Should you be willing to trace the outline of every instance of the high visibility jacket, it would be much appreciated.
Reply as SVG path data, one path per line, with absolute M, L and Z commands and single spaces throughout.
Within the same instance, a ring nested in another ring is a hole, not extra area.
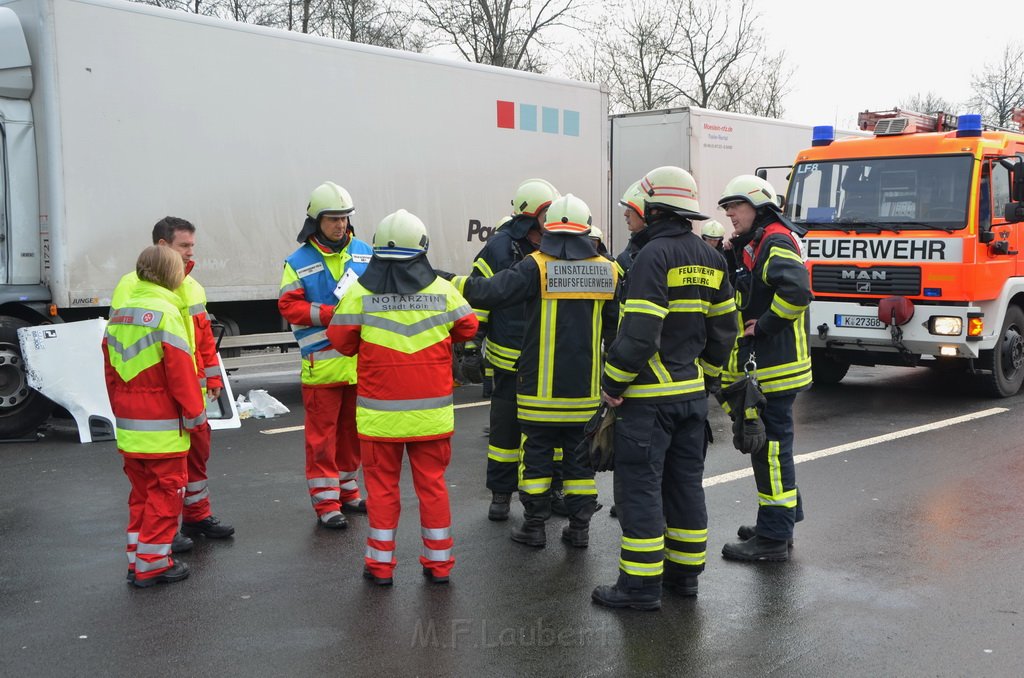
M 704 375 L 718 376 L 736 336 L 736 308 L 722 256 L 710 248 L 683 223 L 673 219 L 653 223 L 647 227 L 648 240 L 635 256 L 625 282 L 623 310 L 618 334 L 607 353 L 602 386 L 609 395 L 644 399 L 648 402 L 682 401 L 704 397 Z
M 495 369 L 514 372 L 520 355 L 526 321 L 527 309 L 524 303 L 489 310 L 477 309 L 478 318 L 485 326 L 486 339 L 483 355 Z M 514 239 L 507 230 L 502 229 L 493 233 L 475 259 L 471 276 L 489 278 L 521 261 L 533 250 L 524 239 Z
M 505 305 L 526 305 L 527 316 L 517 374 L 517 404 L 519 421 L 540 425 L 585 424 L 600 405 L 600 370 L 603 339 L 606 346 L 615 335 L 617 309 L 613 294 L 619 278 L 615 263 L 601 256 L 577 260 L 563 260 L 541 252 L 533 252 L 522 261 L 490 278 L 457 276 L 452 281 L 474 306 L 497 309 Z
M 741 267 L 737 277 L 736 305 L 740 308 L 739 329 L 750 319 L 757 319 L 754 338 L 736 342 L 722 375 L 723 385 L 737 381 L 744 373 L 744 367 L 752 350 L 755 355 L 757 376 L 763 393 L 780 395 L 807 389 L 812 383 L 810 355 L 808 345 L 809 317 L 807 310 L 813 297 L 807 270 L 801 254 L 801 247 L 796 235 L 782 224 L 775 222 L 765 227 L 762 234 L 744 248 Z
M 327 332 L 331 345 L 344 355 L 359 355 L 358 368 L 356 422 L 359 438 L 386 441 L 410 441 L 449 438 L 454 430 L 451 365 L 451 343 L 469 340 L 477 333 L 478 320 L 466 300 L 445 280 L 438 278 L 417 293 L 404 295 L 396 293 L 374 294 L 356 281 L 339 303 Z
M 223 388 L 223 383 L 220 371 L 215 339 L 213 335 L 211 323 L 206 308 L 207 298 L 203 286 L 191 276 L 192 261 L 187 267 L 188 273 L 179 287 L 175 291 L 181 298 L 186 308 L 186 329 L 200 381 L 204 394 L 207 388 Z M 139 281 L 137 274 L 133 271 L 123 276 L 114 290 L 111 301 L 111 312 L 124 305 Z
M 180 295 L 147 281 L 138 281 L 125 303 L 113 311 L 103 341 L 106 383 L 115 420 L 118 447 L 125 455 L 145 458 L 182 456 L 188 452 L 190 445 L 188 429 L 194 429 L 206 422 L 205 401 L 202 395 L 182 315 L 185 309 Z
M 357 276 L 363 273 L 372 256 L 372 247 L 351 235 L 348 244 L 338 253 L 323 249 L 311 238 L 286 259 L 281 285 L 278 306 L 281 314 L 290 324 L 300 348 L 302 359 L 301 382 L 307 386 L 330 386 L 356 383 L 356 357 L 343 356 L 331 347 L 326 332 L 338 300 L 334 293 L 338 283 L 347 270 L 352 270 Z

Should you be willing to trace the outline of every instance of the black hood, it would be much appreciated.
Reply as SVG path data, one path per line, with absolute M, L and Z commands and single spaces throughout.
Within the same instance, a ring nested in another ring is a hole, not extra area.
M 540 228 L 539 222 L 535 217 L 524 214 L 514 216 L 509 222 L 502 226 L 501 230 L 507 233 L 514 240 L 524 239 L 531 228 Z
M 661 216 L 649 224 L 641 233 L 646 233 L 648 240 L 656 237 L 678 235 L 686 233 L 691 233 L 693 231 L 692 224 L 689 220 L 682 218 L 675 214 L 670 213 Z
M 374 256 L 359 279 L 359 284 L 376 294 L 412 294 L 421 291 L 433 282 L 437 277 L 425 253 L 412 259 L 400 260 L 382 259 Z
M 579 260 L 596 257 L 598 253 L 593 242 L 588 236 L 545 233 L 542 238 L 539 249 L 543 253 L 565 260 Z

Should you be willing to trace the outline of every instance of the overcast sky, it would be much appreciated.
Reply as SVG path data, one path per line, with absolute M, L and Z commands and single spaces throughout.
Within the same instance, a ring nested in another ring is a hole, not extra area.
M 929 91 L 956 102 L 969 99 L 971 75 L 999 58 L 1006 43 L 1013 41 L 1024 42 L 1024 2 L 1003 0 L 950 3 L 901 2 L 897 0 L 866 3 L 841 3 L 828 0 L 760 0 L 758 6 L 773 49 L 785 49 L 788 63 L 797 69 L 792 79 L 792 93 L 784 99 L 785 119 L 810 125 L 835 124 L 844 129 L 855 129 L 857 111 L 891 109 L 902 99 Z

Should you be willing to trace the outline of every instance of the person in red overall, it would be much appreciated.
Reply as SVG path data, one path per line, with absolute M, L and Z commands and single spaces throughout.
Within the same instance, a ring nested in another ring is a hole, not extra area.
M 187 564 L 173 561 L 171 550 L 183 506 L 187 477 L 186 459 L 190 446 L 190 433 L 199 430 L 206 422 L 205 405 L 183 316 L 183 299 L 175 292 L 185 276 L 181 257 L 168 247 L 150 246 L 141 253 L 135 266 L 139 281 L 123 305 L 113 311 L 102 343 L 106 384 L 115 420 L 118 448 L 124 459 L 124 471 L 131 483 L 127 532 L 128 580 L 139 588 L 181 580 L 189 575 Z
M 437 276 L 426 258 L 428 239 L 423 222 L 403 209 L 383 219 L 373 236 L 373 257 L 367 269 L 343 296 L 327 331 L 332 346 L 345 355 L 359 355 L 357 423 L 361 447 L 364 477 L 369 494 L 367 502 L 369 526 L 364 575 L 379 585 L 392 585 L 395 565 L 395 537 L 401 508 L 399 485 L 403 454 L 407 450 L 419 504 L 423 550 L 420 559 L 424 574 L 432 583 L 447 583 L 453 565 L 450 504 L 444 474 L 450 460 L 454 420 L 451 369 L 452 343 L 470 341 L 478 330 L 478 319 L 464 298 L 449 282 Z
M 297 239 L 302 245 L 285 260 L 278 305 L 282 317 L 290 323 L 302 356 L 301 374 L 303 403 L 305 410 L 305 471 L 309 495 L 320 526 L 331 529 L 345 529 L 349 523 L 343 513 L 366 513 L 365 500 L 361 499 L 356 477 L 360 461 L 359 441 L 356 432 L 356 358 L 342 355 L 332 348 L 325 333 L 343 288 L 365 270 L 372 254 L 371 246 L 356 237 L 349 220 L 355 206 L 349 193 L 336 183 L 324 182 L 313 191 L 307 209 L 307 217 Z

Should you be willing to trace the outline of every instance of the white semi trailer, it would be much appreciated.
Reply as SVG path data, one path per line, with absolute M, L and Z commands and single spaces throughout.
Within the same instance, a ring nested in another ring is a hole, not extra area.
M 599 86 L 224 21 L 113 0 L 0 0 L 0 438 L 34 430 L 47 415 L 51 404 L 27 385 L 16 331 L 19 327 L 104 316 L 114 286 L 149 240 L 151 226 L 166 214 L 187 218 L 198 226 L 196 278 L 206 286 L 210 310 L 230 329 L 244 333 L 272 332 L 283 328 L 275 307 L 283 258 L 294 249 L 310 191 L 326 179 L 344 185 L 354 196 L 356 233 L 368 239 L 380 218 L 401 207 L 420 215 L 431 233 L 430 259 L 438 267 L 464 272 L 500 217 L 510 212 L 510 196 L 521 180 L 537 175 L 589 202 L 599 224 L 607 219 L 608 183 L 607 95 Z
M 620 247 L 628 238 L 618 201 L 631 183 L 640 179 L 647 170 L 664 165 L 676 165 L 692 173 L 698 185 L 700 205 L 704 212 L 722 223 L 730 234 L 731 225 L 717 206 L 717 201 L 729 180 L 739 174 L 753 174 L 758 167 L 767 168 L 767 178 L 780 193 L 785 194 L 789 170 L 797 153 L 811 145 L 813 127 L 781 120 L 690 107 L 611 115 L 611 159 L 612 181 L 611 200 L 613 235 Z M 868 136 L 856 132 L 839 132 L 840 136 Z

